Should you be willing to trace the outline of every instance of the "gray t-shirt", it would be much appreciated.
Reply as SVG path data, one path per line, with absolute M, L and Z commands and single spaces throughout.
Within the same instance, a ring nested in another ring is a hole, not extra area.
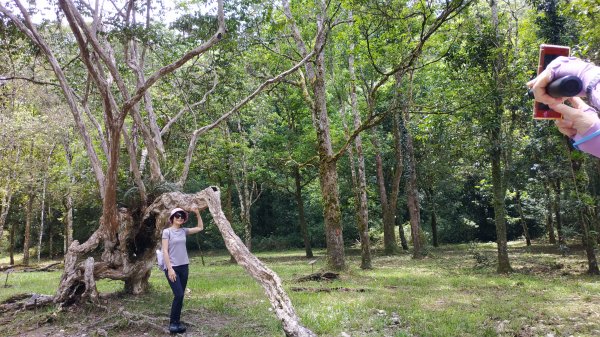
M 162 233 L 162 239 L 168 239 L 168 249 L 169 259 L 172 267 L 189 264 L 189 261 L 186 246 L 186 236 L 190 230 L 187 228 L 181 228 L 177 229 L 165 228 Z

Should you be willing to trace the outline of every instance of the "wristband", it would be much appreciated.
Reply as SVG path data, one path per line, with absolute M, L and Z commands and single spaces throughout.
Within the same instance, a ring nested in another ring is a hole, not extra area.
M 574 147 L 579 150 L 579 145 L 588 141 L 600 135 L 600 130 L 598 130 L 593 133 L 587 136 L 582 138 L 574 143 L 573 144 Z

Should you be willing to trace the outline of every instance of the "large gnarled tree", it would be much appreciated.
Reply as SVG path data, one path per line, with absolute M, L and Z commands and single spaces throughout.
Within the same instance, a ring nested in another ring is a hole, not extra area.
M 146 59 L 151 51 L 134 32 L 150 28 L 152 1 L 140 3 L 133 0 L 107 4 L 112 8 L 104 8 L 97 2 L 94 8 L 84 1 L 58 0 L 59 15 L 67 21 L 79 54 L 75 58 L 85 66 L 85 90 L 76 90 L 77 85 L 68 75 L 70 68 L 63 66 L 45 34 L 33 21 L 28 11 L 19 0 L 14 0 L 14 6 L 0 4 L 0 13 L 28 37 L 46 58 L 56 78 L 86 148 L 87 155 L 96 178 L 102 203 L 102 215 L 97 229 L 85 243 L 73 241 L 65 255 L 65 267 L 54 301 L 63 306 L 86 299 L 94 301 L 98 296 L 96 280 L 106 278 L 123 281 L 126 292 L 136 294 L 146 291 L 149 285 L 148 281 L 154 262 L 154 249 L 158 244 L 161 230 L 165 227 L 167 211 L 175 207 L 191 207 L 208 208 L 224 238 L 227 247 L 240 265 L 263 286 L 287 335 L 302 336 L 314 335 L 311 331 L 301 326 L 279 278 L 250 253 L 233 232 L 229 223 L 222 213 L 218 188 L 209 188 L 196 194 L 175 193 L 156 195 L 145 186 L 148 182 L 154 186 L 166 182 L 160 167 L 166 152 L 162 139 L 163 132 L 173 124 L 181 114 L 177 114 L 161 129 L 153 109 L 151 89 L 160 79 L 175 72 L 191 60 L 197 60 L 224 38 L 226 31 L 223 0 L 217 1 L 214 33 L 171 63 L 152 69 Z M 312 52 L 288 70 L 268 80 L 213 122 L 199 128 L 193 132 L 179 185 L 183 185 L 187 176 L 195 143 L 200 135 L 214 128 L 247 103 L 267 87 L 295 71 L 312 56 Z M 133 178 L 139 201 L 137 209 L 119 208 L 117 204 L 118 175 L 121 161 L 120 152 L 123 145 L 126 149 L 129 173 Z M 101 258 L 96 260 L 89 254 L 99 246 L 103 247 Z M 103 124 L 95 120 L 93 111 L 101 111 Z M 149 179 L 144 177 L 146 162 L 149 172 Z M 141 24 L 137 21 L 141 12 L 143 19 Z M 115 32 L 120 38 L 108 38 Z M 100 102 L 100 108 L 93 105 L 93 101 Z M 88 130 L 90 124 L 95 128 L 94 132 Z

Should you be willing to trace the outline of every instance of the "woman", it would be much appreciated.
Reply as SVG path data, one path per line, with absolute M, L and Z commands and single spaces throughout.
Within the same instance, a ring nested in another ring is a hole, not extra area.
M 165 274 L 172 290 L 174 297 L 171 308 L 169 331 L 172 333 L 182 333 L 186 331 L 186 327 L 180 322 L 180 318 L 189 271 L 189 261 L 186 246 L 186 236 L 200 232 L 204 229 L 203 221 L 199 214 L 199 209 L 196 207 L 191 210 L 196 214 L 197 220 L 197 226 L 193 228 L 183 228 L 182 226 L 188 219 L 188 213 L 184 210 L 180 208 L 173 209 L 170 213 L 169 220 L 170 226 L 162 231 L 162 250 L 166 269 Z
M 571 106 L 564 104 L 564 98 L 553 98 L 546 93 L 546 86 L 554 79 L 570 75 L 576 76 L 583 81 L 583 91 L 576 96 L 587 96 L 591 105 L 600 110 L 600 67 L 574 57 L 558 57 L 549 64 L 546 69 L 533 80 L 527 83 L 532 88 L 536 101 L 549 105 L 553 110 L 562 114 L 563 119 L 555 121 L 560 132 L 574 139 L 574 147 L 600 158 L 600 119 L 595 109 L 587 104 L 578 97 L 573 97 L 568 99 Z

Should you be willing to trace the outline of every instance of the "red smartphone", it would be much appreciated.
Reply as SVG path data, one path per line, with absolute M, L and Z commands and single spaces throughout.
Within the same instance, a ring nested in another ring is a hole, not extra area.
M 570 47 L 557 45 L 541 44 L 540 47 L 538 69 L 537 73 L 538 75 L 545 70 L 549 63 L 559 56 L 570 56 Z M 533 119 L 562 119 L 562 115 L 559 113 L 551 109 L 548 105 L 536 101 L 534 102 Z

